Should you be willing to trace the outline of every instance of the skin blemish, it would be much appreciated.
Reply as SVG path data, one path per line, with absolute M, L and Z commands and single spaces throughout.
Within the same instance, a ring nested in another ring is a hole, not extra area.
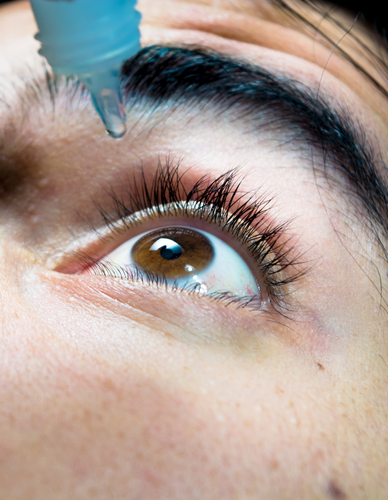
M 321 363 L 317 362 L 318 369 L 321 371 L 324 371 L 325 369 L 325 368 Z
M 347 499 L 347 495 L 345 493 L 338 485 L 335 481 L 330 481 L 328 486 L 328 490 L 329 498 L 336 500 L 345 500 Z

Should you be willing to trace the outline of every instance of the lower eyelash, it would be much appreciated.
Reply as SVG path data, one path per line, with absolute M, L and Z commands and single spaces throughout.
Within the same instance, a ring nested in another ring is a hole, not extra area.
M 287 316 L 292 310 L 290 298 L 290 285 L 300 279 L 305 273 L 294 245 L 290 244 L 291 238 L 287 237 L 290 222 L 277 224 L 271 220 L 272 200 L 244 193 L 240 189 L 242 180 L 238 169 L 231 170 L 214 179 L 205 176 L 196 181 L 190 189 L 186 188 L 189 169 L 181 172 L 180 163 L 173 165 L 167 160 L 164 164 L 159 163 L 157 170 L 151 183 L 147 182 L 143 169 L 140 181 L 134 175 L 131 181 L 124 184 L 121 194 L 111 189 L 108 193 L 113 203 L 112 207 L 105 209 L 99 204 L 95 203 L 109 231 L 109 235 L 100 237 L 105 240 L 122 234 L 144 222 L 174 216 L 194 217 L 216 226 L 233 236 L 239 243 L 247 248 L 256 262 L 263 277 L 270 304 L 277 312 Z M 161 286 L 179 289 L 159 276 L 155 276 L 135 268 L 130 270 L 98 260 L 89 255 L 78 255 L 78 260 L 84 269 L 96 274 L 130 280 L 145 281 Z M 213 299 L 228 304 L 234 303 L 239 307 L 262 308 L 262 303 L 257 296 L 238 297 L 226 291 L 208 295 Z M 191 292 L 197 292 L 184 287 L 179 288 Z
M 260 295 L 238 296 L 227 291 L 223 291 L 202 293 L 200 289 L 200 284 L 193 285 L 193 284 L 183 286 L 166 279 L 163 276 L 141 269 L 135 265 L 131 265 L 131 267 L 127 268 L 107 262 L 96 261 L 84 255 L 83 263 L 92 274 L 100 276 L 111 277 L 133 282 L 141 282 L 142 284 L 153 285 L 164 288 L 175 293 L 180 292 L 185 292 L 200 297 L 206 297 L 214 301 L 222 303 L 226 306 L 232 305 L 238 309 L 247 308 L 251 310 L 263 312 L 263 303 Z

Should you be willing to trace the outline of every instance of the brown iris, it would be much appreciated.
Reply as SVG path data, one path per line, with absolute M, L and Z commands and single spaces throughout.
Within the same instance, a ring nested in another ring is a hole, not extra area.
M 137 241 L 132 250 L 132 258 L 135 264 L 141 268 L 154 273 L 162 275 L 166 278 L 176 280 L 191 276 L 203 270 L 212 262 L 214 255 L 213 247 L 208 239 L 201 233 L 192 229 L 181 227 L 172 227 L 155 230 L 149 233 Z

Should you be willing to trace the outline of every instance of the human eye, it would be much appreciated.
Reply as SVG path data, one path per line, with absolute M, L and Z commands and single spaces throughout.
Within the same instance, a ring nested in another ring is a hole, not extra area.
M 137 276 L 158 282 L 162 281 L 174 287 L 179 287 L 202 294 L 226 293 L 241 296 L 262 298 L 261 288 L 259 282 L 244 259 L 229 245 L 220 238 L 209 232 L 196 227 L 188 221 L 186 226 L 174 220 L 167 221 L 159 220 L 160 227 L 132 238 L 117 249 L 107 257 L 107 265 L 116 266 L 125 271 L 129 277 Z M 193 206 L 194 212 L 197 207 Z M 100 264 L 105 265 L 104 261 Z
M 164 165 L 159 165 L 150 183 L 144 171 L 139 178 L 134 174 L 132 179 L 125 183 L 120 194 L 115 190 L 109 190 L 110 207 L 97 206 L 104 221 L 104 229 L 98 231 L 100 243 L 93 252 L 87 249 L 77 255 L 76 264 L 64 268 L 63 272 L 104 276 L 161 286 L 173 291 L 184 291 L 243 308 L 247 307 L 257 311 L 271 310 L 282 313 L 290 310 L 290 288 L 302 275 L 296 250 L 291 241 L 287 223 L 275 221 L 271 215 L 273 204 L 269 198 L 253 192 L 245 194 L 241 188 L 242 177 L 237 168 L 215 178 L 206 176 L 196 180 L 191 169 L 183 170 L 167 161 Z

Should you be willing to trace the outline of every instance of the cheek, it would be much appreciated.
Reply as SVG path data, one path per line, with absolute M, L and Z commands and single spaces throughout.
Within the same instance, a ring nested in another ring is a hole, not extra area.
M 183 327 L 162 333 L 163 321 L 155 322 L 159 329 L 141 325 L 135 318 L 135 310 L 122 322 L 110 311 L 105 309 L 91 282 L 85 283 L 82 295 L 70 278 L 60 277 L 56 283 L 50 282 L 51 295 L 40 293 L 36 282 L 23 315 L 23 324 L 15 323 L 8 337 L 9 347 L 2 358 L 9 361 L 2 369 L 2 427 L 0 446 L 7 454 L 6 466 L 0 468 L 0 484 L 11 485 L 4 498 L 13 498 L 15 488 L 24 488 L 21 498 L 31 497 L 31 481 L 19 478 L 40 477 L 40 499 L 52 498 L 60 491 L 65 491 L 64 498 L 74 498 L 74 491 L 81 491 L 82 498 L 125 498 L 210 498 L 235 499 L 244 495 L 248 498 L 301 498 L 301 492 L 309 492 L 308 498 L 323 498 L 340 470 L 341 486 L 351 499 L 356 497 L 357 480 L 371 446 L 370 440 L 362 438 L 362 450 L 358 446 L 364 405 L 344 405 L 346 390 L 343 380 L 306 362 L 303 354 L 285 348 L 280 341 L 263 340 L 249 349 L 225 348 L 220 341 L 210 342 L 211 328 L 199 328 L 210 336 L 201 342 L 192 342 L 196 335 L 182 337 Z M 64 294 L 66 279 L 74 286 Z M 223 324 L 225 336 L 230 326 L 226 320 Z M 87 293 L 94 297 L 85 307 Z
M 155 348 L 152 360 L 148 359 L 143 346 L 133 346 L 133 359 L 112 364 L 112 355 L 106 360 L 103 351 L 97 358 L 75 344 L 70 348 L 59 341 L 54 345 L 42 340 L 26 351 L 18 376 L 9 377 L 12 382 L 2 388 L 2 408 L 6 418 L 2 423 L 1 448 L 7 450 L 7 461 L 0 473 L 0 483 L 17 487 L 21 478 L 40 477 L 40 499 L 53 498 L 55 491 L 64 491 L 69 499 L 79 490 L 86 499 L 88 486 L 99 489 L 91 498 L 110 498 L 113 490 L 116 498 L 211 498 L 234 499 L 246 494 L 247 498 L 298 498 L 301 491 L 314 489 L 318 470 L 327 470 L 328 460 L 339 454 L 332 447 L 338 445 L 337 431 L 346 436 L 333 394 L 331 398 L 323 378 L 319 381 L 308 371 L 294 365 L 291 359 L 272 356 L 258 365 L 202 349 L 189 349 L 168 345 L 166 350 Z M 29 498 L 30 483 L 26 478 L 21 488 L 27 487 L 23 498 Z M 47 324 L 41 334 L 47 338 Z M 325 476 L 318 487 L 324 487 Z M 325 392 L 324 405 L 320 395 Z M 353 452 L 352 464 L 357 461 Z

